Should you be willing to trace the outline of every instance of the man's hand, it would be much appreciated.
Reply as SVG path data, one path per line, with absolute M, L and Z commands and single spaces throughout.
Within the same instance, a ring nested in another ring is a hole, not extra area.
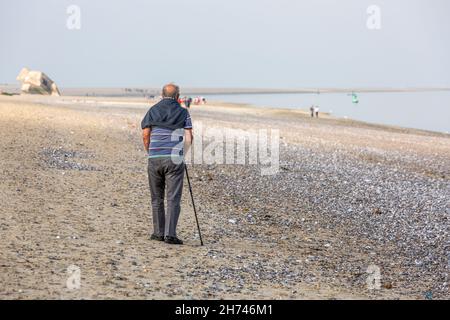
M 145 152 L 148 154 L 149 150 L 150 143 L 151 129 L 152 128 L 144 128 L 142 132 L 142 135 L 144 147 Z

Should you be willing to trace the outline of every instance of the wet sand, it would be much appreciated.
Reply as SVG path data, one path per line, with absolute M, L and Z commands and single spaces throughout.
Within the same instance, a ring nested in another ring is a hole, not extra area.
M 149 106 L 140 99 L 9 97 L 0 98 L 0 202 L 0 298 L 5 299 L 120 299 L 196 299 L 200 298 L 273 299 L 422 299 L 431 294 L 436 299 L 448 299 L 449 237 L 448 205 L 449 201 L 450 141 L 448 135 L 327 118 L 311 119 L 302 111 L 261 109 L 223 104 L 192 107 L 193 122 L 212 128 L 279 129 L 281 138 L 280 172 L 274 176 L 261 176 L 258 166 L 220 165 L 193 165 L 190 170 L 205 246 L 200 248 L 187 188 L 184 192 L 178 233 L 186 245 L 179 247 L 148 240 L 151 224 L 149 193 L 146 174 L 146 158 L 141 145 L 139 122 Z M 81 271 L 81 289 L 70 290 L 66 287 L 67 267 L 77 265 Z M 381 272 L 381 287 L 377 290 L 367 289 L 367 267 L 377 265 Z

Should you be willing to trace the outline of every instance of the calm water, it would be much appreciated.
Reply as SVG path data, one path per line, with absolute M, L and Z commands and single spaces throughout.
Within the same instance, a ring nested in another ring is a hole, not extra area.
M 450 92 L 418 92 L 396 93 L 358 93 L 359 104 L 353 104 L 351 96 L 345 93 L 299 94 L 250 94 L 228 95 L 214 95 L 204 96 L 209 100 L 250 104 L 263 107 L 298 108 L 308 110 L 311 104 L 319 105 L 321 112 L 326 112 L 338 117 L 346 117 L 372 123 L 392 125 L 443 132 L 450 132 Z

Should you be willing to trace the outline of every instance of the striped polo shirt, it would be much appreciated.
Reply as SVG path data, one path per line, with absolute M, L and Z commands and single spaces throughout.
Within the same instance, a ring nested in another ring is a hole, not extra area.
M 188 112 L 184 124 L 184 128 L 176 129 L 175 130 L 161 127 L 152 127 L 150 141 L 149 158 L 174 157 L 183 157 L 184 153 L 184 129 L 192 129 L 192 120 Z

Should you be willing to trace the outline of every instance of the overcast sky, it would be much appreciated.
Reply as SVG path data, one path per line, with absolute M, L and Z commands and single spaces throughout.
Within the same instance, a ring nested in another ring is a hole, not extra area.
M 287 87 L 450 86 L 450 0 L 343 0 L 339 1 L 331 0 L 138 0 L 0 0 L 0 83 L 16 83 L 15 78 L 23 66 L 44 71 L 61 87 L 159 86 L 163 83 L 173 81 L 183 86 L 216 87 Z M 377 4 L 381 10 L 381 30 L 370 30 L 367 26 L 367 7 Z M 81 29 L 69 30 L 66 25 L 68 17 L 67 7 L 76 4 L 81 10 Z

